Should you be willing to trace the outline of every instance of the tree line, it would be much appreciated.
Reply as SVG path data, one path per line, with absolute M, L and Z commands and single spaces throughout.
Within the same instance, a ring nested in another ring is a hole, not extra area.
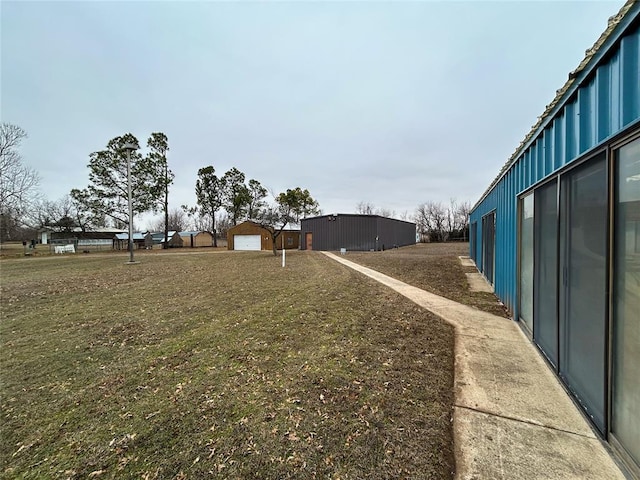
M 1 122 L 0 127 L 0 242 L 17 237 L 21 231 L 29 226 L 25 220 L 28 215 L 35 200 L 34 193 L 38 186 L 40 181 L 39 175 L 35 170 L 24 165 L 19 150 L 20 145 L 27 135 L 23 129 L 15 125 Z
M 275 247 L 276 240 L 288 223 L 298 223 L 300 218 L 321 213 L 317 202 L 313 199 L 308 190 L 296 187 L 274 195 L 256 179 L 246 180 L 246 175 L 235 167 L 219 176 L 212 165 L 199 168 L 195 187 L 195 205 L 169 209 L 169 192 L 175 176 L 168 166 L 167 155 L 169 148 L 167 136 L 161 132 L 151 133 L 146 143 L 146 152 L 141 152 L 139 140 L 130 133 L 111 139 L 103 149 L 89 154 L 89 180 L 87 188 L 73 188 L 69 194 L 56 201 L 37 198 L 36 193 L 40 179 L 37 172 L 23 164 L 19 151 L 20 144 L 27 136 L 26 132 L 16 125 L 1 123 L 0 128 L 0 241 L 33 238 L 38 228 L 47 227 L 70 232 L 77 227 L 85 231 L 92 228 L 109 226 L 125 229 L 132 220 L 128 218 L 127 173 L 127 144 L 133 144 L 136 148 L 130 155 L 133 198 L 133 216 L 148 212 L 163 213 L 163 220 L 155 224 L 154 230 L 173 230 L 184 231 L 189 225 L 214 233 L 215 246 L 220 233 L 244 220 L 251 220 L 261 225 L 270 232 Z M 358 202 L 355 213 L 377 215 L 415 221 L 421 241 L 468 240 L 470 203 L 451 200 L 448 205 L 438 202 L 426 202 L 419 205 L 412 216 L 405 212 L 400 215 L 385 208 L 377 208 L 369 202 Z
M 216 237 L 218 212 L 224 210 L 228 216 L 228 226 L 235 226 L 239 221 L 250 220 L 259 224 L 269 232 L 272 240 L 274 255 L 276 250 L 276 240 L 289 223 L 298 223 L 300 219 L 310 215 L 316 215 L 320 213 L 319 205 L 311 196 L 308 190 L 296 187 L 272 196 L 271 202 L 267 200 L 268 190 L 258 180 L 250 179 L 247 183 L 245 174 L 234 167 L 219 177 L 212 165 L 199 169 L 195 188 L 196 198 L 196 205 L 191 207 L 187 205 L 181 206 L 188 216 L 195 218 L 197 224 L 207 224 L 208 230 L 214 233 L 214 243 Z
M 196 205 L 182 205 L 180 209 L 169 210 L 169 192 L 175 176 L 168 166 L 167 155 L 169 148 L 167 136 L 161 132 L 151 133 L 146 143 L 146 152 L 141 152 L 139 140 L 130 133 L 110 139 L 103 149 L 89 154 L 89 170 L 88 187 L 71 189 L 69 194 L 54 202 L 36 198 L 36 190 L 40 180 L 36 171 L 23 165 L 18 149 L 26 134 L 21 128 L 11 124 L 1 123 L 0 130 L 0 241 L 17 240 L 43 227 L 51 227 L 70 232 L 77 228 L 86 231 L 93 228 L 110 226 L 125 229 L 136 215 L 148 212 L 165 214 L 162 224 L 166 235 L 171 226 L 185 227 L 185 214 L 199 229 L 212 231 L 217 246 L 217 220 L 223 211 L 227 216 L 222 218 L 225 227 L 235 225 L 240 221 L 251 220 L 263 226 L 271 235 L 275 251 L 276 240 L 288 223 L 297 223 L 303 217 L 321 213 L 318 204 L 307 190 L 297 187 L 269 196 L 269 190 L 253 178 L 246 182 L 244 173 L 234 167 L 221 176 L 216 175 L 214 166 L 199 168 L 195 189 Z M 132 206 L 133 216 L 129 219 L 127 179 L 132 185 Z
M 467 241 L 469 237 L 469 225 L 468 221 L 471 208 L 470 202 L 458 202 L 452 198 L 448 205 L 439 202 L 431 201 L 420 204 L 412 215 L 405 211 L 400 214 L 383 207 L 375 207 L 371 202 L 359 201 L 356 206 L 356 213 L 367 215 L 377 215 L 385 217 L 395 218 L 406 221 L 413 221 L 416 225 L 417 231 L 420 241 L 427 242 L 445 242 L 454 240 Z
M 468 201 L 459 203 L 453 198 L 448 205 L 438 202 L 426 202 L 418 206 L 415 213 L 414 218 L 421 241 L 442 242 L 455 240 L 466 241 L 469 239 L 469 214 L 471 209 L 471 205 Z

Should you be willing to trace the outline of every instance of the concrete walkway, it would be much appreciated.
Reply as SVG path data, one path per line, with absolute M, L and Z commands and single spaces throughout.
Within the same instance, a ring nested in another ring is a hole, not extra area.
M 456 331 L 455 352 L 455 382 L 454 435 L 457 479 L 625 479 L 622 473 L 538 352 L 514 321 L 493 315 L 422 290 L 328 252 L 322 252 L 331 258 L 393 289 L 453 325 Z

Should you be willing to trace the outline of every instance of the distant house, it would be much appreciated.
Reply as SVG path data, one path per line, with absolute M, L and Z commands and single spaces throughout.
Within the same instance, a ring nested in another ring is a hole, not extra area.
M 210 232 L 204 231 L 184 231 L 179 233 L 179 235 L 182 239 L 184 247 L 188 247 L 192 248 L 199 247 L 209 247 L 213 246 L 213 236 Z
M 273 248 L 270 232 L 265 228 L 259 224 L 251 221 L 246 221 L 229 229 L 227 233 L 227 246 L 228 250 L 272 250 Z M 300 226 L 293 224 L 289 224 L 276 239 L 276 248 L 280 249 L 284 246 L 285 249 L 298 249 L 300 244 Z
M 113 245 L 113 249 L 118 250 L 128 250 L 129 238 L 128 233 L 118 233 L 112 238 Z M 134 249 L 139 249 L 145 247 L 145 233 L 134 233 L 132 238 L 134 245 Z
M 145 239 L 145 247 L 149 249 L 154 247 L 159 248 L 163 248 L 164 243 L 167 242 L 164 236 L 164 232 L 151 232 L 146 234 Z M 178 248 L 183 246 L 183 240 L 180 234 L 176 231 L 168 231 L 168 247 L 171 248 Z
M 38 241 L 40 244 L 63 245 L 74 244 L 77 249 L 87 249 L 91 248 L 100 249 L 108 249 L 112 247 L 114 235 L 125 232 L 121 229 L 111 228 L 96 228 L 83 231 L 81 227 L 75 227 L 71 229 L 63 229 L 55 227 L 46 227 L 38 230 Z

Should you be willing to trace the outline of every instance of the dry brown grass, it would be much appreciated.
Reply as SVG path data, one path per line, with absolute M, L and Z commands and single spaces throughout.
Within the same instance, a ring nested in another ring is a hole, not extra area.
M 458 257 L 469 253 L 469 243 L 423 243 L 406 247 L 378 252 L 349 252 L 347 258 L 357 263 L 371 268 L 398 279 L 414 286 L 461 303 L 475 307 L 493 314 L 508 317 L 508 313 L 505 308 L 494 294 L 485 292 L 470 292 L 465 272 L 478 272 L 474 267 L 462 267 Z
M 22 242 L 6 242 L 4 243 L 0 243 L 0 257 L 20 257 L 25 255 L 25 251 L 29 251 L 22 244 Z
M 1 261 L 0 368 L 0 404 L 1 410 L 0 475 L 4 478 L 401 478 L 452 478 L 453 467 L 451 416 L 453 397 L 453 329 L 402 297 L 315 252 L 291 252 L 286 269 L 280 268 L 280 259 L 262 252 L 141 255 L 139 265 L 125 266 L 126 254 L 16 259 Z

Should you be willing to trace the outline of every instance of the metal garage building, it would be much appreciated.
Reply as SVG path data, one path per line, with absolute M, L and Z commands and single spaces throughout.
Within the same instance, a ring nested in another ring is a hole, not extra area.
M 566 83 L 472 210 L 470 217 L 470 254 L 524 330 L 538 347 L 594 425 L 632 472 L 640 476 L 640 30 L 640 3 L 628 0 L 617 16 L 611 18 L 608 27 Z
M 301 219 L 301 249 L 312 250 L 337 251 L 342 249 L 359 251 L 380 250 L 415 244 L 416 240 L 416 227 L 414 223 L 373 215 L 347 214 L 334 214 Z
M 251 221 L 245 221 L 229 229 L 227 233 L 227 248 L 230 250 L 242 250 L 249 251 L 272 250 L 273 246 L 270 232 L 259 224 Z M 285 249 L 298 249 L 300 242 L 300 231 L 296 225 L 288 224 L 276 239 L 276 247 L 281 250 L 283 243 Z

